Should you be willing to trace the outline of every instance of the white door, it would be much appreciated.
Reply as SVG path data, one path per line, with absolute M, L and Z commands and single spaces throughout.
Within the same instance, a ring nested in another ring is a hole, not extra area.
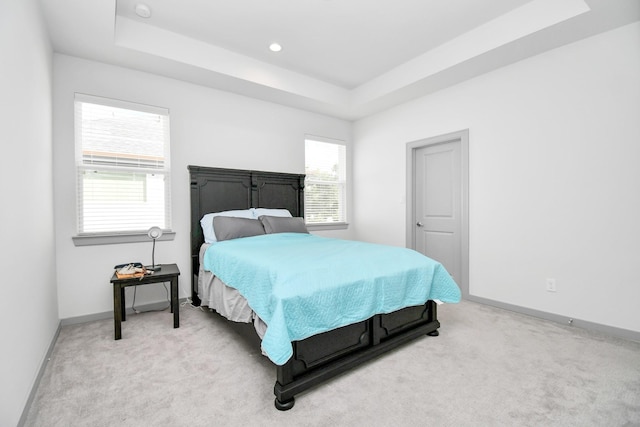
M 412 157 L 413 186 L 411 223 L 413 248 L 431 258 L 441 262 L 463 291 L 468 291 L 467 277 L 468 273 L 468 239 L 466 235 L 468 228 L 466 210 L 466 152 L 463 152 L 463 138 L 459 133 L 436 138 L 414 143 L 411 149 Z

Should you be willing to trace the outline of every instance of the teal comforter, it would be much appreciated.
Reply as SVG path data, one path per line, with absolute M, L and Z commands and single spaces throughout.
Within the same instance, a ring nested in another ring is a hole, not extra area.
M 323 332 L 364 320 L 376 314 L 392 312 L 404 307 L 424 304 L 428 299 L 451 303 L 460 301 L 460 290 L 449 274 L 441 264 L 413 250 L 398 247 L 320 237 L 315 235 L 298 233 L 277 233 L 217 242 L 208 248 L 204 257 L 204 267 L 220 278 L 225 284 L 238 290 L 247 300 L 250 306 L 268 326 L 262 341 L 262 349 L 275 364 L 282 365 L 292 356 L 292 342 Z

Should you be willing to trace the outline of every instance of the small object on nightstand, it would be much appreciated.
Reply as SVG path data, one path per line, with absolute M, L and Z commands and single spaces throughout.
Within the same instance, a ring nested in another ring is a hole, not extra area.
M 143 264 L 139 262 L 129 262 L 127 263 L 119 264 L 115 266 L 114 267 L 115 270 L 118 270 L 122 268 L 127 266 L 132 265 L 135 267 L 143 267 Z
M 138 263 L 131 263 L 129 264 L 116 266 L 115 274 L 118 279 L 133 278 L 137 278 L 144 277 L 145 274 L 147 274 L 145 267 Z

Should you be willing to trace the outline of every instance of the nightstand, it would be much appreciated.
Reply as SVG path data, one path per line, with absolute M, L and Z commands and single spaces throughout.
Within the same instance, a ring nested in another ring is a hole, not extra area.
M 115 341 L 121 339 L 121 322 L 126 320 L 125 287 L 132 286 L 166 282 L 171 282 L 171 311 L 173 314 L 174 328 L 179 328 L 179 311 L 178 288 L 178 278 L 180 272 L 176 264 L 162 264 L 160 270 L 140 278 L 134 278 L 118 279 L 114 271 L 110 281 L 113 285 Z

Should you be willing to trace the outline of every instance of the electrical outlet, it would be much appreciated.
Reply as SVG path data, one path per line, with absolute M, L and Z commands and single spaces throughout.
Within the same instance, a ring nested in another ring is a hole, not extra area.
M 546 281 L 546 290 L 549 292 L 556 292 L 557 290 L 556 283 L 556 279 L 554 278 L 547 278 Z

